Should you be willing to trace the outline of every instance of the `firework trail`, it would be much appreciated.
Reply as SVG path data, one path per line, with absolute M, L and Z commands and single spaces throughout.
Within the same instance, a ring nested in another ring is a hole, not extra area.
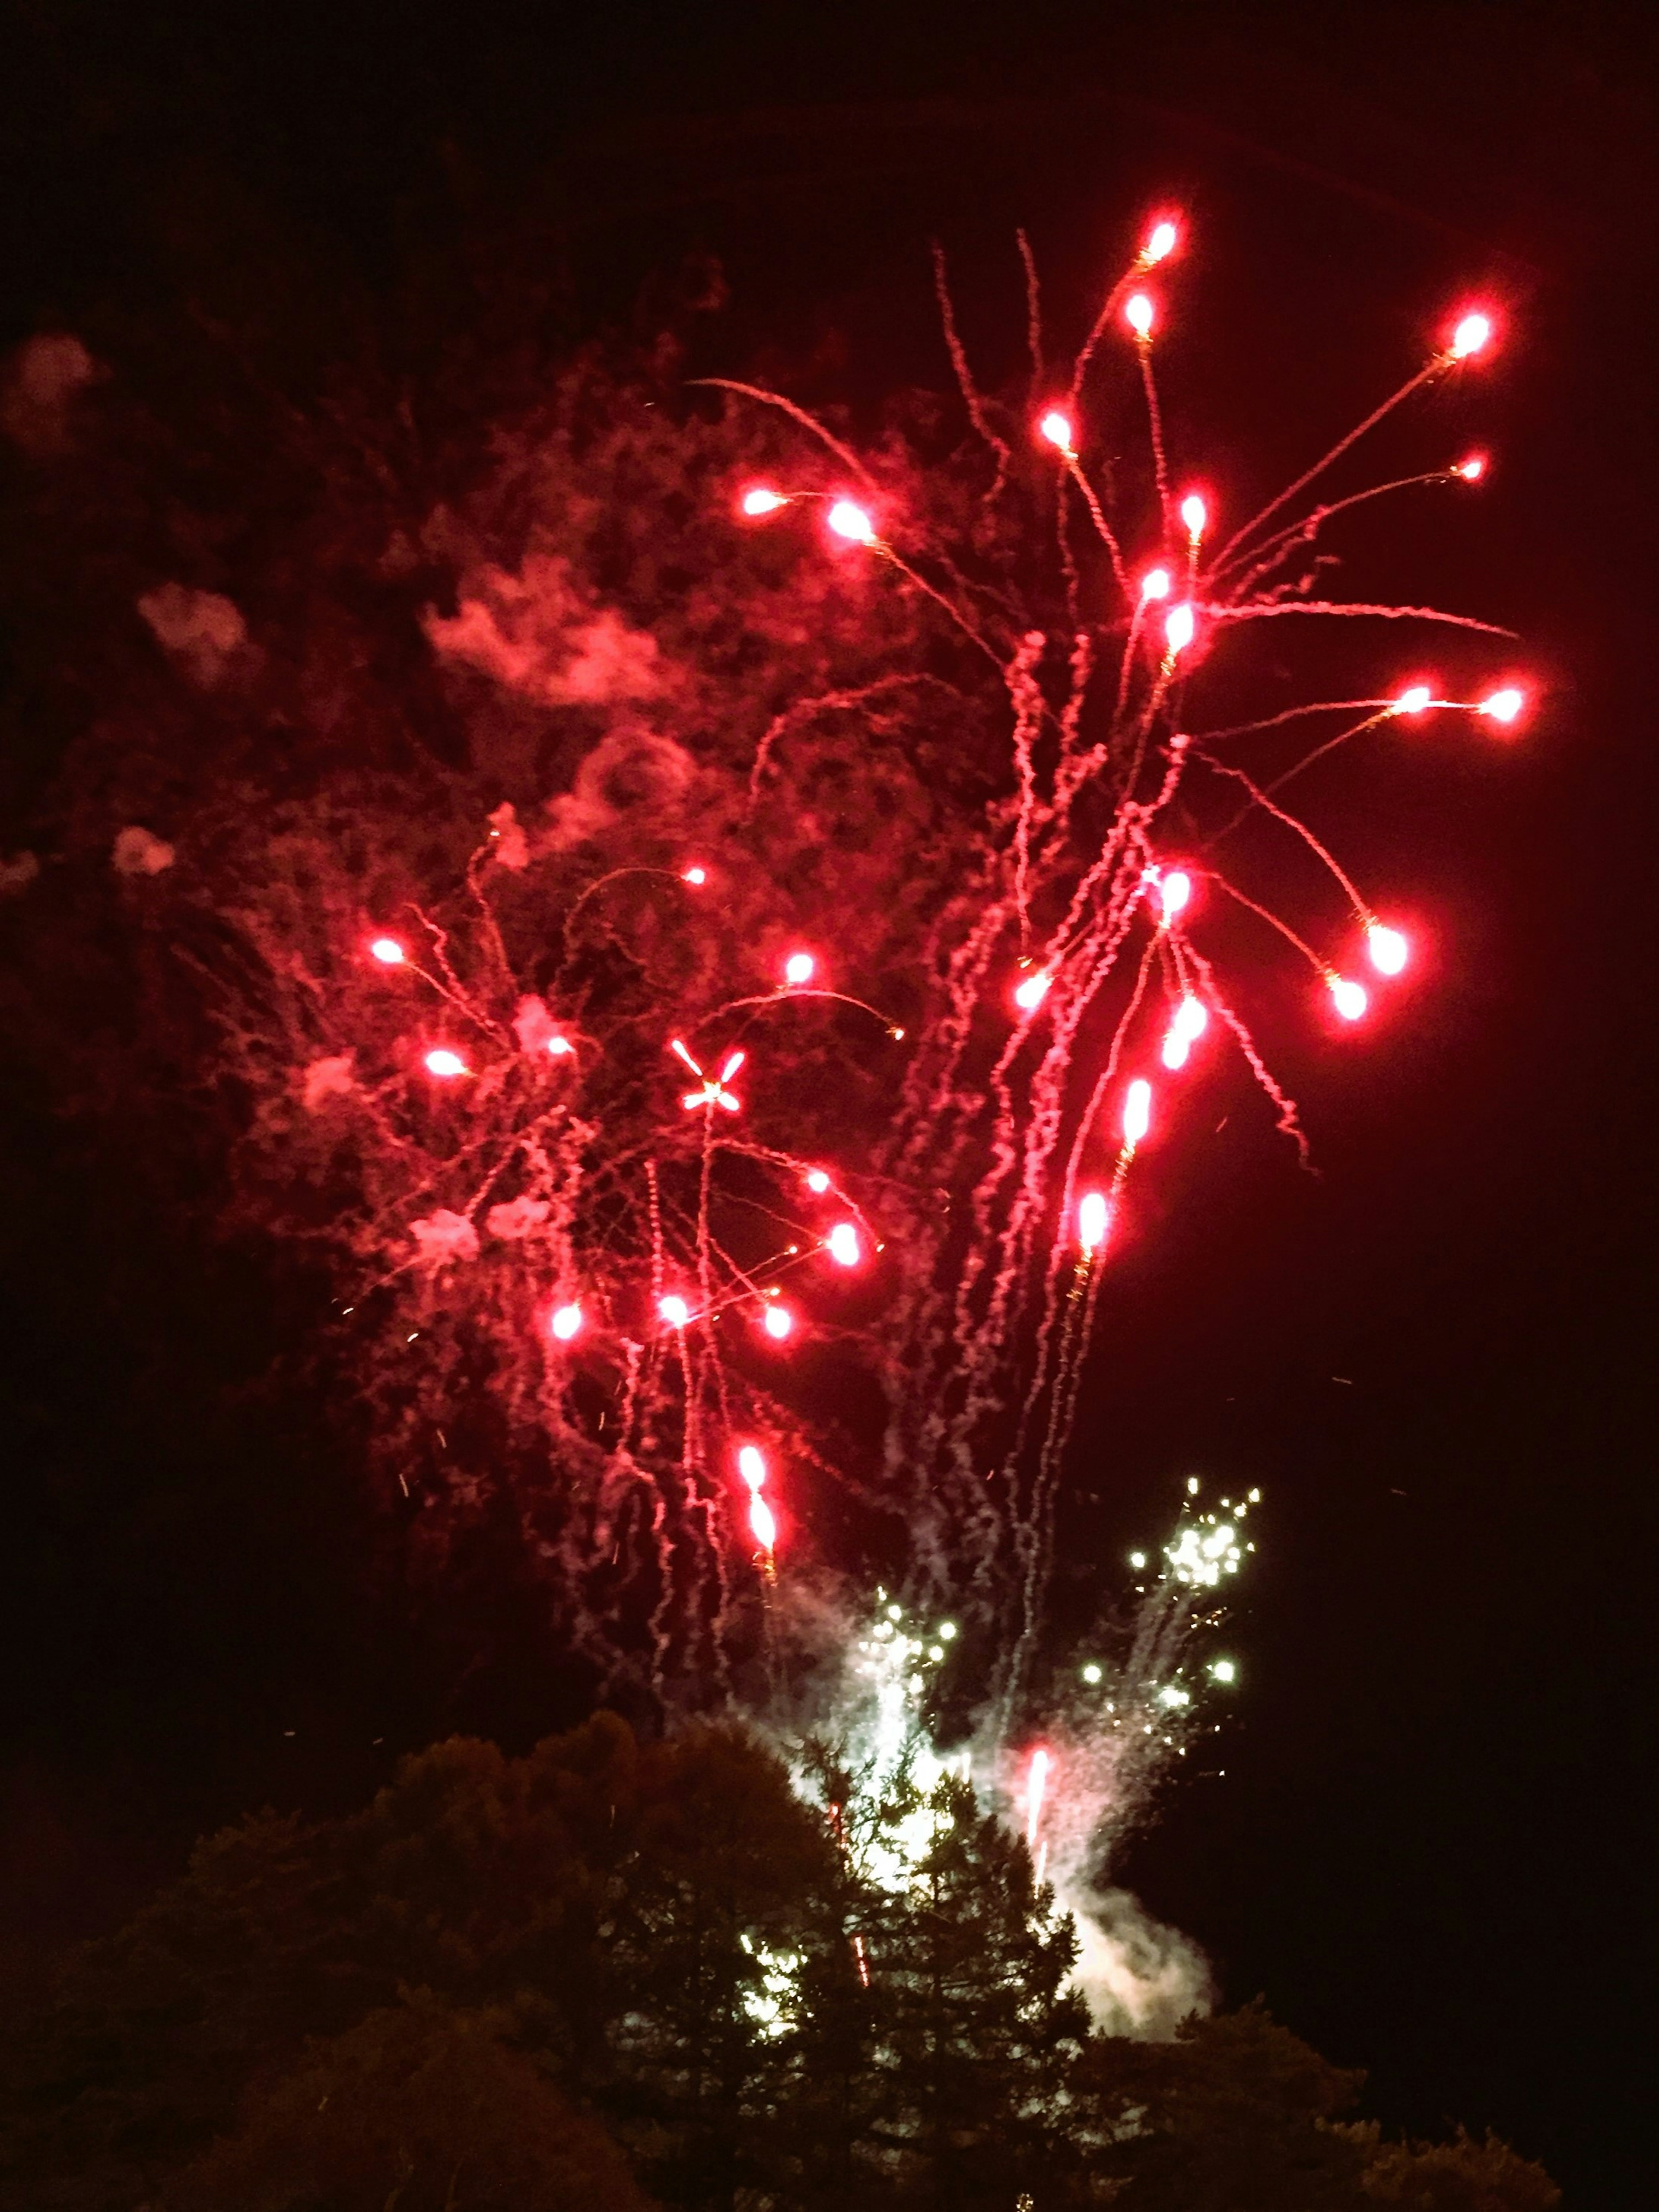
M 1206 730 L 1188 709 L 1194 674 L 1212 694 L 1262 623 L 1291 616 L 1443 629 L 1487 658 L 1503 631 L 1453 611 L 1313 598 L 1299 568 L 1330 519 L 1380 495 L 1429 486 L 1462 496 L 1486 470 L 1481 455 L 1309 506 L 1304 498 L 1383 417 L 1485 354 L 1495 330 L 1473 309 L 1367 420 L 1218 544 L 1214 492 L 1190 487 L 1166 441 L 1156 374 L 1167 272 L 1183 240 L 1173 216 L 1151 228 L 1048 405 L 1018 416 L 976 392 L 938 267 L 948 349 L 992 481 L 931 502 L 895 463 L 864 459 L 791 399 L 716 379 L 726 420 L 765 425 L 778 480 L 729 483 L 720 519 L 821 568 L 817 592 L 860 610 L 872 653 L 903 660 L 780 705 L 727 787 L 662 739 L 651 770 L 692 794 L 632 853 L 566 834 L 601 806 L 586 783 L 553 805 L 557 835 L 498 806 L 454 884 L 404 885 L 370 911 L 341 894 L 219 900 L 214 968 L 233 1074 L 252 1099 L 266 1187 L 301 1187 L 300 1215 L 343 1267 L 340 1313 L 390 1480 L 465 1513 L 495 1474 L 566 1592 L 572 1634 L 671 1701 L 775 1644 L 778 1607 L 812 1571 L 811 1498 L 836 1486 L 906 1547 L 903 1607 L 969 1617 L 988 1662 L 986 1773 L 1029 1737 L 1057 1495 L 1111 1260 L 1151 1153 L 1182 1128 L 1190 1091 L 1237 1051 L 1280 1131 L 1304 1146 L 1296 1106 L 1250 1036 L 1249 966 L 1218 972 L 1224 914 L 1249 917 L 1266 959 L 1305 963 L 1314 1016 L 1340 1035 L 1411 967 L 1411 943 L 1279 794 L 1331 748 L 1440 712 L 1507 731 L 1527 697 L 1500 668 L 1462 700 L 1422 684 Z M 892 929 L 789 890 L 806 833 L 790 817 L 800 749 L 854 743 L 851 771 L 878 793 L 884 748 L 927 711 L 998 732 L 1003 758 L 947 836 L 895 866 Z M 1042 1854 L 1071 1890 L 1180 1747 L 1177 1653 L 1206 1584 L 1173 1566 L 1139 1615 L 1104 1729 L 1048 1716 Z M 885 1407 L 879 1465 L 855 1468 L 791 1363 L 820 1352 L 875 1380 Z M 1091 471 L 1089 392 L 1114 364 L 1140 386 L 1149 455 L 1141 483 Z M 430 625 L 434 639 L 479 667 L 523 669 L 499 576 L 495 600 Z M 594 618 L 582 634 L 647 697 L 655 648 Z M 1329 898 L 1295 927 L 1279 906 L 1307 866 Z M 1298 729 L 1359 715 L 1288 758 Z M 1028 252 L 1033 359 L 1044 351 Z

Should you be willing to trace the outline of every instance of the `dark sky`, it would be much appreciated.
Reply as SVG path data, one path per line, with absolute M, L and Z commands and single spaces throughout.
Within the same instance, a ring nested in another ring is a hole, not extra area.
M 1456 2117 L 1545 2158 L 1583 2208 L 1645 2204 L 1651 2094 L 1638 2031 L 1650 1967 L 1650 1584 L 1656 1534 L 1648 1368 L 1653 605 L 1653 69 L 1643 34 L 1607 10 L 1079 10 L 1036 5 L 992 19 L 931 8 L 700 12 L 670 25 L 641 10 L 280 11 L 280 25 L 74 6 L 14 9 L 1 228 L 5 342 L 131 278 L 133 201 L 180 162 L 218 166 L 374 282 L 441 178 L 555 195 L 629 280 L 695 243 L 720 252 L 756 333 L 836 322 L 853 391 L 942 373 L 928 352 L 926 240 L 937 228 L 962 264 L 967 313 L 994 350 L 1009 231 L 1029 225 L 1056 301 L 1085 296 L 1129 211 L 1170 195 L 1194 210 L 1199 285 L 1224 331 L 1171 403 L 1178 417 L 1247 443 L 1267 483 L 1308 453 L 1303 410 L 1364 404 L 1447 298 L 1484 287 L 1513 322 L 1479 416 L 1502 459 L 1479 523 L 1407 547 L 1435 586 L 1516 627 L 1549 694 L 1521 744 L 1470 758 L 1445 741 L 1381 790 L 1356 776 L 1344 849 L 1431 913 L 1444 955 L 1386 1042 L 1299 1085 L 1324 1172 L 1316 1183 L 1248 1141 L 1182 1165 L 1163 1223 L 1108 1295 L 1083 1443 L 1109 1470 L 1109 1504 L 1073 1528 L 1079 1551 L 1154 1534 L 1188 1471 L 1265 1487 L 1266 1540 L 1233 1632 L 1248 1684 L 1207 1775 L 1173 1797 L 1125 1872 L 1150 1905 L 1206 1944 L 1232 1999 L 1255 1993 L 1336 2060 L 1371 2069 L 1376 2110 L 1423 2130 Z M 522 1732 L 571 1717 L 556 1680 L 467 1688 L 465 1622 L 435 1643 L 363 1594 L 349 1486 L 300 1405 L 275 1429 L 238 1399 L 279 1326 L 259 1282 L 161 1234 L 118 1175 L 94 1176 L 42 1106 L 11 1086 L 5 1106 L 15 1161 L 0 1275 L 7 1349 L 8 1743 L 0 1759 L 0 1927 L 8 1954 L 31 1971 L 48 1941 L 106 1921 L 174 1864 L 194 1828 L 271 1798 L 323 1802 L 368 1788 L 398 1747 L 458 1723 Z

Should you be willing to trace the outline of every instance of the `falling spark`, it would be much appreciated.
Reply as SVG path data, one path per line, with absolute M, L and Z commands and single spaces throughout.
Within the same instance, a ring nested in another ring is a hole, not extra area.
M 766 1334 L 776 1341 L 783 1341 L 792 1334 L 794 1326 L 794 1318 L 790 1310 L 779 1304 L 769 1304 L 764 1310 L 763 1325 Z
M 855 1226 L 850 1222 L 841 1222 L 833 1226 L 824 1242 L 830 1256 L 841 1266 L 850 1268 L 859 1264 L 861 1255 L 861 1246 Z
M 1151 1125 L 1152 1085 L 1144 1079 L 1137 1079 L 1130 1083 L 1126 1096 L 1122 1118 L 1122 1133 L 1126 1149 L 1131 1151 L 1145 1138 Z
M 1492 325 L 1489 316 L 1478 312 L 1468 314 L 1460 320 L 1454 331 L 1449 351 L 1452 359 L 1460 361 L 1471 357 L 1486 349 L 1492 335 Z
M 872 520 L 865 510 L 851 501 L 842 499 L 832 503 L 827 516 L 828 527 L 836 535 L 848 541 L 868 546 L 875 544 L 876 535 Z
M 1042 437 L 1069 458 L 1074 453 L 1073 423 L 1065 414 L 1057 410 L 1050 410 L 1042 416 L 1038 427 Z
M 1029 1847 L 1035 1851 L 1036 1844 L 1051 1759 L 1049 1753 L 1040 1747 L 1033 1752 L 1028 1774 L 1027 1801 L 1028 1813 L 1026 1838 Z
M 793 987 L 800 987 L 811 982 L 816 971 L 816 959 L 811 953 L 803 951 L 792 953 L 786 960 L 783 970 L 785 984 Z
M 406 958 L 405 949 L 399 941 L 388 936 L 380 936 L 371 942 L 369 951 L 375 960 L 386 966 L 397 966 L 404 963 Z
M 1393 711 L 1398 714 L 1418 716 L 1428 709 L 1432 701 L 1432 692 L 1427 684 L 1415 684 L 1401 692 L 1393 702 Z
M 747 517 L 760 518 L 775 512 L 788 503 L 785 497 L 769 487 L 757 486 L 744 491 L 741 501 L 741 511 Z
M 682 880 L 694 887 L 701 887 L 707 883 L 707 871 L 701 864 L 693 864 L 683 872 Z
M 424 1065 L 431 1074 L 441 1079 L 448 1079 L 465 1075 L 470 1072 L 465 1062 L 461 1056 L 450 1048 L 439 1047 L 430 1050 L 424 1055 Z
M 671 1328 L 676 1329 L 684 1328 L 690 1318 L 690 1308 L 685 1300 L 677 1293 L 665 1294 L 659 1301 L 658 1310 L 660 1318 Z
M 1190 604 L 1182 603 L 1172 608 L 1165 620 L 1165 636 L 1170 657 L 1178 655 L 1190 646 L 1194 636 L 1195 621 L 1194 611 Z
M 1151 266 L 1164 259 L 1175 249 L 1179 239 L 1179 229 L 1175 221 L 1166 219 L 1157 222 L 1149 235 L 1139 258 L 1141 266 Z
M 1145 341 L 1150 334 L 1154 319 L 1153 303 L 1149 296 L 1142 293 L 1136 293 L 1125 302 L 1124 316 L 1138 340 Z
M 1013 995 L 1016 1005 L 1024 1011 L 1032 1011 L 1041 1005 L 1050 989 L 1053 979 L 1046 972 L 1037 971 L 1022 981 L 1016 988 Z
M 831 1179 L 828 1173 L 820 1169 L 815 1169 L 808 1171 L 805 1178 L 807 1188 L 816 1194 L 823 1194 L 830 1189 Z
M 1483 715 L 1506 725 L 1515 721 L 1525 704 L 1525 695 L 1520 689 L 1507 687 L 1494 692 L 1480 702 L 1478 710 Z
M 580 1304 L 573 1302 L 560 1305 L 553 1311 L 550 1321 L 551 1334 L 561 1342 L 568 1342 L 575 1337 L 583 1325 L 583 1312 Z
M 1091 1190 L 1083 1194 L 1078 1204 L 1078 1240 L 1085 1256 L 1091 1256 L 1103 1243 L 1108 1227 L 1108 1202 L 1104 1194 L 1097 1190 Z
M 1370 1000 L 1364 987 L 1356 981 L 1333 973 L 1328 978 L 1328 986 L 1337 1012 L 1346 1021 L 1356 1022 L 1364 1016 Z
M 1179 511 L 1192 544 L 1195 547 L 1200 540 L 1207 526 L 1208 515 L 1206 502 L 1201 496 L 1193 493 L 1182 501 Z
M 1407 938 L 1398 931 L 1373 920 L 1368 923 L 1366 930 L 1367 947 L 1371 962 L 1380 973 L 1392 976 L 1402 972 L 1407 963 L 1409 948 Z
M 1163 921 L 1167 927 L 1190 903 L 1193 885 L 1190 877 L 1184 871 L 1176 870 L 1164 874 L 1160 883 L 1160 903 Z
M 1480 481 L 1487 468 L 1487 457 L 1476 453 L 1454 466 L 1451 473 L 1471 483 Z

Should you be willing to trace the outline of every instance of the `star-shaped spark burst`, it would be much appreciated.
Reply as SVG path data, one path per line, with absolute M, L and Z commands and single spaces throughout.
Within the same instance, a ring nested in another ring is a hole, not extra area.
M 746 1055 L 741 1049 L 730 1054 L 716 1076 L 708 1076 L 690 1053 L 683 1040 L 675 1037 L 669 1047 L 691 1071 L 702 1085 L 701 1090 L 682 1095 L 682 1108 L 688 1111 L 717 1106 L 732 1114 L 739 1110 L 740 1100 L 725 1087 L 744 1062 Z

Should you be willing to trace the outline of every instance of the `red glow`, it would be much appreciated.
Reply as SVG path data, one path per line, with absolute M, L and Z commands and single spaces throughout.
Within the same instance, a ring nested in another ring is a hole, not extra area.
M 1179 242 L 1180 232 L 1176 222 L 1166 218 L 1155 224 L 1141 251 L 1139 260 L 1143 266 L 1152 266 L 1167 258 Z
M 686 1301 L 678 1294 L 669 1293 L 659 1298 L 658 1307 L 659 1316 L 670 1327 L 678 1329 L 686 1326 L 690 1317 L 690 1309 Z
M 1399 975 L 1407 966 L 1409 955 L 1408 941 L 1401 933 L 1373 920 L 1368 923 L 1366 932 L 1368 953 L 1372 963 L 1381 974 L 1392 976 Z
M 1124 307 L 1124 318 L 1138 338 L 1145 340 L 1149 335 L 1153 325 L 1155 312 L 1152 300 L 1145 293 L 1137 293 L 1129 298 Z
M 1185 602 L 1172 608 L 1165 621 L 1166 641 L 1171 656 L 1177 655 L 1192 644 L 1195 629 L 1195 618 L 1192 606 Z
M 1144 1139 L 1150 1127 L 1152 1100 L 1152 1085 L 1144 1079 L 1136 1079 L 1127 1086 L 1122 1119 L 1122 1132 L 1126 1146 L 1132 1149 Z
M 811 981 L 816 970 L 815 957 L 803 951 L 791 954 L 786 960 L 783 973 L 786 984 L 792 986 L 804 986 Z
M 1016 1005 L 1024 1011 L 1030 1012 L 1041 1005 L 1051 987 L 1052 978 L 1043 971 L 1037 971 L 1024 979 L 1016 988 L 1013 994 Z
M 374 959 L 383 964 L 389 966 L 403 964 L 406 957 L 404 948 L 398 940 L 387 936 L 375 938 L 370 944 L 369 950 Z
M 1395 713 L 1406 715 L 1419 715 L 1427 710 L 1432 702 L 1432 691 L 1428 684 L 1418 684 L 1410 687 L 1401 693 L 1393 703 Z
M 1458 322 L 1453 333 L 1449 351 L 1453 359 L 1461 360 L 1471 357 L 1485 349 L 1492 337 L 1493 326 L 1491 318 L 1484 313 L 1475 312 L 1465 315 Z
M 741 512 L 749 518 L 760 518 L 777 511 L 788 503 L 785 497 L 769 487 L 755 486 L 745 491 L 741 497 Z
M 583 1325 L 583 1313 L 580 1304 L 573 1302 L 561 1305 L 553 1311 L 550 1324 L 552 1335 L 560 1342 L 568 1342 L 575 1337 Z
M 1177 1006 L 1172 1024 L 1172 1031 L 1190 1041 L 1194 1040 L 1204 1032 L 1208 1022 L 1207 1009 L 1191 992 L 1184 994 Z
M 701 887 L 707 883 L 707 871 L 702 865 L 693 865 L 684 871 L 682 880 L 694 887 Z
M 875 530 L 869 514 L 853 501 L 842 499 L 836 501 L 830 508 L 827 518 L 828 526 L 836 535 L 850 542 L 868 545 L 875 542 Z
M 1526 702 L 1525 694 L 1518 688 L 1506 687 L 1492 694 L 1480 703 L 1478 711 L 1484 715 L 1506 725 L 1513 722 L 1522 711 Z
M 1173 1028 L 1166 1034 L 1163 1042 L 1160 1056 L 1164 1067 L 1172 1072 L 1177 1071 L 1184 1066 L 1189 1055 L 1191 1048 L 1188 1040 Z
M 1141 580 L 1140 594 L 1143 602 L 1167 599 L 1171 587 L 1170 573 L 1163 568 L 1154 568 L 1147 572 Z
M 746 1443 L 740 1448 L 738 1455 L 739 1473 L 743 1480 L 751 1491 L 757 1491 L 765 1483 L 768 1471 L 763 1455 L 757 1446 Z
M 775 1340 L 781 1342 L 787 1340 L 793 1331 L 794 1317 L 790 1310 L 779 1304 L 769 1304 L 764 1309 L 763 1322 L 766 1334 Z
M 760 1550 L 770 1557 L 776 1547 L 777 1527 L 775 1516 L 763 1498 L 757 1492 L 752 1496 L 749 1516 L 750 1530 Z
M 548 1040 L 547 1050 L 553 1057 L 560 1057 L 573 1054 L 575 1048 L 569 1039 L 562 1035 L 556 1033 Z
M 805 1179 L 809 1190 L 817 1194 L 823 1194 L 830 1188 L 830 1178 L 827 1172 L 815 1168 L 807 1173 Z
M 1173 870 L 1162 878 L 1160 890 L 1163 920 L 1166 925 L 1171 923 L 1190 903 L 1193 886 L 1190 877 L 1183 871 Z
M 1339 1015 L 1346 1021 L 1356 1022 L 1364 1017 L 1369 1003 L 1368 995 L 1362 985 L 1332 973 L 1327 980 L 1334 1004 Z
M 1105 1194 L 1098 1191 L 1089 1191 L 1082 1194 L 1078 1206 L 1078 1237 L 1080 1248 L 1085 1255 L 1091 1255 L 1104 1241 L 1108 1225 L 1108 1207 Z
M 1454 467 L 1451 472 L 1468 483 L 1477 482 L 1483 477 L 1488 465 L 1486 455 L 1477 453 L 1469 456 Z
M 1192 493 L 1182 501 L 1179 511 L 1190 538 L 1195 544 L 1200 539 L 1207 525 L 1208 514 L 1206 502 L 1200 495 Z
M 839 1264 L 848 1268 L 858 1265 L 862 1256 L 862 1249 L 855 1226 L 848 1221 L 833 1225 L 824 1242 L 830 1256 Z
M 1070 454 L 1073 449 L 1073 424 L 1064 413 L 1057 410 L 1051 410 L 1042 416 L 1038 426 L 1041 436 L 1064 453 Z
M 464 1060 L 452 1049 L 446 1048 L 434 1048 L 425 1054 L 424 1064 L 430 1073 L 441 1079 L 449 1079 L 465 1075 L 470 1072 Z

